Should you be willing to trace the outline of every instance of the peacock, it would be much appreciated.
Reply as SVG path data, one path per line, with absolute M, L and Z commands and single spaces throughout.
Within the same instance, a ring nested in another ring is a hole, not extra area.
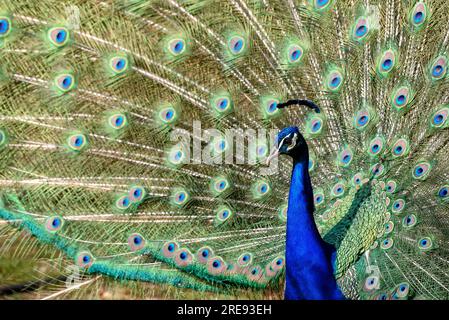
M 0 293 L 2 299 L 353 299 L 403 300 L 449 299 L 449 173 L 447 169 L 449 138 L 449 77 L 447 72 L 449 49 L 449 2 L 442 0 L 95 0 L 3 0 L 0 4 Z

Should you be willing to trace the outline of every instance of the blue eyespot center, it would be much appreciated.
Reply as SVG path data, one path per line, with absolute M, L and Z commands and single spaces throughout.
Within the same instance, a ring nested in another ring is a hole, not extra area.
M 54 227 L 58 227 L 60 224 L 60 220 L 56 218 L 52 221 L 52 226 Z
M 432 75 L 436 77 L 440 76 L 443 73 L 444 69 L 441 65 L 436 65 L 438 66 L 435 66 L 432 72 Z
M 116 126 L 120 126 L 122 125 L 124 120 L 122 116 L 118 116 L 115 121 Z
M 175 248 L 176 247 L 172 244 L 169 244 L 167 247 L 167 248 L 169 252 L 173 252 Z
M 434 118 L 434 123 L 437 124 L 437 125 L 442 123 L 444 119 L 443 115 L 439 114 L 437 114 Z
M 368 119 L 368 117 L 364 115 L 360 117 L 359 120 L 359 124 L 361 125 L 365 125 L 367 123 Z
M 270 111 L 268 112 L 273 112 L 275 111 L 277 107 L 277 103 L 275 102 L 274 102 L 270 104 L 268 110 Z
M 226 182 L 220 182 L 219 185 L 219 189 L 224 189 L 226 184 L 224 183 Z
M 137 246 L 138 245 L 142 242 L 142 239 L 139 237 L 134 237 L 134 242 Z
M 5 19 L 1 19 L 0 22 L 0 35 L 2 35 L 6 34 L 9 30 L 10 26 L 8 20 Z
M 333 87 L 337 87 L 339 84 L 341 80 L 340 77 L 335 77 L 333 78 L 332 78 L 331 82 L 331 86 Z
M 329 1 L 330 0 L 317 0 L 317 5 L 320 7 L 322 7 L 326 5 Z
M 344 163 L 348 163 L 351 159 L 351 156 L 349 155 L 345 155 L 342 160 L 343 160 Z
M 241 259 L 245 262 L 250 258 L 247 256 L 245 256 Z
M 414 21 L 415 23 L 419 23 L 423 21 L 424 17 L 424 14 L 421 12 L 417 12 L 414 16 Z
M 181 260 L 183 260 L 187 259 L 187 254 L 185 252 L 181 252 L 179 258 L 180 256 Z
M 314 131 L 318 131 L 320 128 L 321 127 L 321 123 L 318 121 L 314 123 L 312 127 L 313 132 Z
M 90 257 L 88 255 L 84 255 L 82 259 L 84 263 L 88 263 L 90 261 Z
M 398 154 L 401 152 L 402 152 L 403 149 L 402 146 L 397 146 L 395 149 L 395 153 Z
M 386 59 L 386 61 L 385 59 L 382 65 L 384 70 L 388 70 L 392 67 L 393 63 L 394 62 L 390 59 Z
M 70 86 L 72 82 L 72 78 L 69 76 L 68 76 L 64 78 L 62 82 L 62 85 L 65 90 L 66 88 L 70 87 Z
M 223 218 L 227 218 L 229 214 L 230 213 L 226 210 L 225 209 L 222 213 Z
M 403 95 L 399 95 L 396 99 L 396 103 L 399 105 L 403 105 L 405 103 L 406 99 L 407 98 Z
M 359 38 L 360 37 L 364 36 L 367 32 L 368 30 L 366 26 L 364 25 L 359 26 L 356 30 L 356 34 Z
M 240 38 L 240 40 L 237 40 L 234 45 L 233 48 L 234 51 L 236 52 L 240 51 L 243 47 L 243 42 Z
M 175 44 L 174 49 L 175 53 L 177 53 L 181 52 L 184 47 L 184 45 L 182 41 L 179 41 Z
M 224 109 L 226 108 L 228 104 L 228 100 L 226 99 L 222 99 L 219 104 L 220 109 Z
M 116 63 L 116 69 L 121 70 L 125 67 L 126 64 L 124 59 L 119 59 Z
M 83 138 L 81 137 L 77 137 L 74 142 L 74 145 L 77 147 L 81 146 L 83 142 Z
M 60 43 L 64 42 L 67 36 L 67 32 L 64 30 L 60 30 L 56 35 L 56 42 Z
M 133 193 L 134 196 L 136 197 L 140 197 L 142 193 L 143 192 L 139 189 L 136 189 Z
M 448 190 L 445 186 L 444 188 L 440 189 L 439 192 L 439 196 L 441 197 L 445 197 L 447 196 L 449 191 Z
M 260 189 L 262 193 L 265 193 L 267 190 L 267 186 L 266 185 L 262 185 L 261 189 Z
M 294 50 L 291 54 L 291 59 L 294 61 L 298 60 L 301 55 L 301 54 L 300 50 Z
M 423 172 L 424 171 L 422 167 L 417 167 L 415 170 L 415 174 L 418 176 L 420 176 Z
M 126 196 L 124 199 L 123 197 L 122 204 L 124 206 L 128 206 L 129 202 L 129 200 Z
M 207 256 L 208 258 L 209 252 L 208 250 L 207 250 L 203 250 L 202 252 L 202 256 L 206 258 Z
M 280 259 L 279 258 L 276 262 L 277 265 L 281 265 L 282 264 L 282 260 Z
M 215 269 L 216 268 L 220 267 L 220 262 L 216 260 L 212 263 L 212 265 Z

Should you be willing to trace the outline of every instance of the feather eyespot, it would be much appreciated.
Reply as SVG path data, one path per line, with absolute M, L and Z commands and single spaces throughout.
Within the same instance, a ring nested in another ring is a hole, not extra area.
M 242 256 L 241 254 L 237 260 L 238 266 L 239 264 L 242 268 L 243 267 L 247 266 L 251 264 L 253 259 L 253 255 L 250 253 L 243 253 Z
M 80 151 L 84 149 L 87 145 L 87 137 L 83 134 L 75 134 L 68 137 L 67 140 L 68 147 L 73 151 Z
M 221 257 L 215 256 L 207 262 L 207 268 L 210 273 L 216 275 L 224 273 L 227 269 L 227 266 L 223 259 Z
M 374 164 L 370 169 L 372 175 L 376 178 L 378 178 L 382 176 L 385 172 L 385 168 L 383 164 L 377 163 L 378 164 Z
M 366 278 L 364 284 L 364 290 L 369 292 L 370 291 L 376 290 L 378 289 L 380 284 L 380 280 L 378 276 L 370 276 Z
M 55 27 L 48 30 L 47 37 L 51 44 L 57 47 L 61 47 L 65 46 L 68 42 L 70 37 L 70 34 L 68 29 L 64 27 Z
M 11 19 L 8 17 L 4 16 L 0 16 L 0 38 L 6 37 L 11 31 Z
M 186 44 L 185 40 L 180 38 L 176 38 L 169 41 L 168 45 L 168 49 L 171 54 L 175 56 L 178 56 L 182 54 L 186 51 Z
M 135 186 L 131 187 L 128 193 L 128 197 L 131 202 L 134 203 L 139 203 L 143 201 L 147 194 L 147 190 L 144 187 L 140 186 Z
M 71 90 L 75 87 L 76 83 L 75 78 L 72 74 L 60 74 L 55 78 L 54 82 L 56 87 L 59 91 L 63 93 L 67 92 Z
M 334 70 L 330 72 L 329 73 L 326 78 L 326 86 L 328 90 L 332 92 L 336 92 L 340 89 L 343 82 L 343 77 L 342 73 L 338 70 Z
M 381 54 L 381 55 L 378 61 L 378 65 L 377 68 L 378 74 L 384 77 L 388 76 L 393 69 L 394 69 L 396 62 L 396 54 L 394 50 L 390 49 L 385 51 Z
M 119 130 L 124 128 L 127 126 L 128 122 L 127 118 L 125 114 L 114 114 L 109 117 L 108 122 L 109 127 L 115 130 Z
M 441 199 L 448 199 L 449 193 L 449 186 L 447 185 L 440 187 L 437 192 L 437 196 Z
M 129 198 L 128 195 L 122 195 L 117 199 L 115 203 L 115 207 L 120 210 L 124 210 L 128 209 L 131 205 L 132 203 Z
M 408 214 L 410 215 L 406 215 L 402 220 L 402 225 L 407 228 L 410 228 L 416 225 L 417 221 L 417 219 L 415 215 L 413 214 Z
M 430 76 L 432 80 L 439 80 L 445 77 L 447 72 L 447 58 L 444 56 L 439 56 L 432 64 L 430 68 Z
M 387 182 L 386 187 L 386 192 L 390 194 L 394 193 L 396 191 L 397 185 L 395 181 L 391 180 Z
M 344 148 L 339 154 L 337 158 L 337 164 L 341 167 L 348 167 L 351 163 L 353 158 L 353 154 L 352 150 L 348 147 Z
M 203 264 L 207 263 L 208 262 L 210 258 L 214 256 L 213 250 L 210 247 L 206 246 L 205 247 L 201 247 L 197 252 L 196 257 L 199 262 Z
M 340 197 L 344 195 L 346 188 L 344 183 L 339 182 L 333 186 L 331 190 L 331 194 L 335 197 Z
M 433 249 L 433 242 L 431 238 L 429 237 L 423 237 L 418 240 L 418 248 L 422 250 L 423 251 L 427 251 Z
M 404 138 L 400 138 L 394 143 L 391 150 L 393 157 L 399 157 L 408 154 L 409 149 L 409 145 L 408 141 Z
M 48 231 L 52 233 L 54 233 L 62 229 L 64 222 L 63 218 L 59 216 L 53 216 L 48 218 L 47 217 L 45 224 L 47 232 Z
M 115 56 L 110 59 L 109 66 L 113 73 L 117 74 L 121 74 L 125 72 L 129 69 L 129 62 L 127 57 L 123 56 Z
M 448 120 L 449 111 L 449 107 L 443 107 L 432 114 L 430 121 L 431 122 L 431 126 L 435 128 L 443 128 L 447 126 L 448 125 L 447 118 Z
M 176 242 L 170 241 L 165 243 L 164 244 L 161 249 L 161 252 L 164 257 L 168 258 L 172 258 L 177 250 L 179 249 L 179 245 Z
M 391 233 L 394 229 L 394 223 L 391 221 L 390 221 L 386 223 L 385 226 L 385 234 L 387 234 Z
M 394 201 L 392 205 L 392 209 L 391 209 L 393 213 L 398 213 L 402 212 L 405 206 L 405 200 L 401 199 L 398 199 Z
M 322 204 L 325 198 L 323 193 L 318 193 L 314 194 L 314 202 L 316 206 L 318 206 Z
M 78 266 L 82 268 L 88 268 L 93 264 L 94 260 L 94 259 L 91 253 L 87 251 L 83 251 L 78 253 L 75 260 L 76 260 L 77 267 Z
M 359 110 L 354 118 L 354 124 L 356 129 L 361 130 L 365 129 L 369 124 L 370 122 L 370 117 L 371 119 L 369 112 L 366 110 Z
M 418 180 L 425 180 L 428 176 L 431 170 L 431 166 L 432 167 L 430 163 L 424 161 L 415 165 L 412 171 L 412 177 Z
M 185 267 L 191 264 L 193 260 L 193 256 L 189 250 L 185 248 L 180 248 L 182 249 L 178 249 L 174 254 L 174 259 L 176 264 L 180 267 Z
M 288 59 L 290 63 L 296 63 L 301 61 L 302 59 L 303 53 L 303 49 L 298 45 L 294 44 L 290 46 L 288 50 Z
M 227 193 L 225 192 L 230 190 L 230 183 L 227 178 L 219 176 L 214 178 L 213 178 L 210 183 L 210 189 L 213 195 L 218 196 L 225 194 Z
M 364 40 L 367 36 L 369 33 L 370 29 L 368 21 L 369 20 L 365 17 L 359 17 L 356 21 L 353 27 L 352 36 L 352 38 L 356 41 L 360 42 Z
M 384 145 L 385 143 L 383 138 L 381 137 L 375 137 L 375 138 L 371 140 L 368 146 L 368 152 L 370 156 L 374 157 L 378 155 L 383 151 Z
M 410 286 L 408 283 L 404 282 L 404 283 L 399 284 L 394 291 L 394 292 L 392 295 L 392 299 L 396 300 L 399 299 L 403 299 L 407 297 L 409 295 L 410 291 Z
M 402 110 L 407 107 L 410 103 L 412 99 L 412 93 L 410 88 L 406 86 L 401 86 L 394 91 L 391 97 L 391 103 L 394 108 L 399 111 Z
M 131 251 L 134 252 L 140 250 L 145 247 L 145 240 L 141 235 L 137 233 L 132 233 L 128 238 L 128 245 Z
M 234 55 L 238 55 L 244 52 L 246 47 L 246 42 L 244 38 L 240 36 L 234 36 L 230 38 L 228 42 L 228 47 L 232 54 Z
M 392 238 L 388 238 L 384 239 L 381 243 L 381 246 L 380 244 L 381 249 L 386 250 L 390 249 L 393 246 L 394 242 Z
M 223 223 L 230 219 L 234 214 L 234 213 L 230 208 L 226 206 L 222 206 L 216 210 L 215 219 L 216 224 L 218 225 Z
M 175 188 L 172 193 L 171 196 L 171 203 L 176 206 L 179 207 L 184 207 L 190 200 L 190 194 L 183 188 Z
M 425 23 L 427 19 L 428 14 L 428 10 L 426 4 L 423 2 L 418 2 L 413 8 L 410 13 L 410 21 L 413 27 L 418 30 L 422 28 Z

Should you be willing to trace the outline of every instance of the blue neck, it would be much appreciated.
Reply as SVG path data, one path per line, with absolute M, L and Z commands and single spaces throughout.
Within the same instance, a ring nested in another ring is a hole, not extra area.
M 334 276 L 333 263 L 335 252 L 330 246 L 323 241 L 317 229 L 313 216 L 314 207 L 312 186 L 308 170 L 308 158 L 307 156 L 300 160 L 294 159 L 288 203 L 287 224 L 286 255 L 286 280 L 285 299 L 289 300 L 306 299 L 318 300 L 345 299 L 338 287 Z

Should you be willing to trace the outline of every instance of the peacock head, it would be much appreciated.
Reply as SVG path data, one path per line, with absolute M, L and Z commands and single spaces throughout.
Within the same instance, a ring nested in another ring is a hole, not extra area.
M 308 148 L 305 139 L 297 127 L 291 126 L 283 129 L 279 132 L 276 138 L 276 146 L 271 153 L 267 159 L 267 165 L 273 159 L 279 155 L 283 154 L 288 155 L 298 160 L 307 157 L 308 153 Z
M 281 154 L 285 154 L 290 156 L 296 160 L 308 160 L 308 149 L 307 144 L 305 139 L 296 126 L 293 126 L 282 129 L 278 134 L 276 140 L 276 146 L 271 153 L 267 159 L 267 166 L 271 160 Z M 277 108 L 284 108 L 291 105 L 304 105 L 313 109 L 318 113 L 320 112 L 320 108 L 312 102 L 308 100 L 290 100 L 284 103 L 278 104 Z

